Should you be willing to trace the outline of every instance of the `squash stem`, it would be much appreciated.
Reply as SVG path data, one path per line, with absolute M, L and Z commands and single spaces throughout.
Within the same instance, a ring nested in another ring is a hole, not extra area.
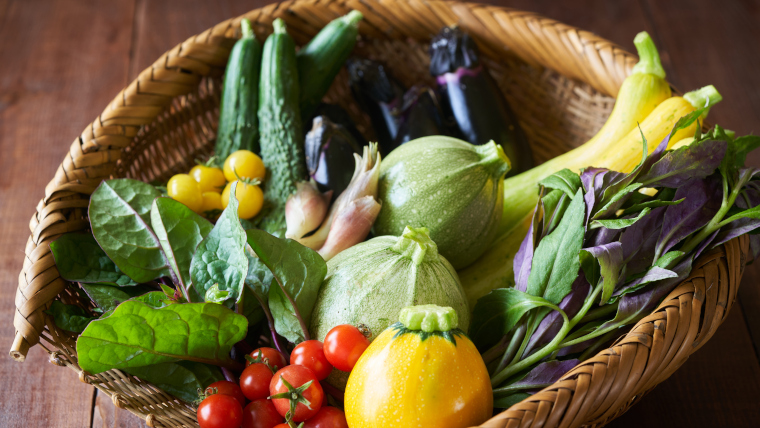
M 274 20 L 272 24 L 273 28 L 273 33 L 276 34 L 283 34 L 287 33 L 287 30 L 285 22 L 280 18 L 278 18 Z
M 706 117 L 709 112 L 711 106 L 721 101 L 723 98 L 722 96 L 713 85 L 709 85 L 702 88 L 684 94 L 683 98 L 691 104 L 696 109 L 705 108 L 704 112 L 702 113 L 701 118 Z
M 637 34 L 634 41 L 640 60 L 632 69 L 632 74 L 651 74 L 663 79 L 665 78 L 666 74 L 661 64 L 660 57 L 656 47 L 652 39 L 648 33 L 644 31 Z

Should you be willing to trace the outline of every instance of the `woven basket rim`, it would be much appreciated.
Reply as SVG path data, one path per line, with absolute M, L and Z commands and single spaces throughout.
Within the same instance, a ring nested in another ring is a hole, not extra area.
M 397 0 L 292 0 L 273 4 L 224 21 L 170 49 L 121 91 L 99 116 L 75 140 L 53 179 L 48 185 L 30 224 L 32 230 L 17 291 L 16 335 L 9 355 L 22 362 L 30 346 L 38 342 L 47 322 L 42 310 L 67 286 L 58 274 L 47 246 L 51 239 L 63 233 L 86 228 L 82 221 L 68 218 L 73 210 L 86 209 L 89 195 L 101 180 L 110 175 L 121 153 L 140 128 L 156 119 L 175 97 L 188 93 L 205 76 L 219 75 L 243 18 L 251 19 L 261 32 L 269 33 L 271 21 L 276 17 L 294 21 L 293 11 L 320 7 L 322 12 L 337 17 L 353 7 L 365 13 L 364 36 L 412 37 L 382 26 Z M 668 296 L 657 309 L 612 346 L 576 367 L 556 383 L 496 416 L 483 426 L 495 427 L 516 426 L 532 421 L 550 426 L 578 426 L 592 421 L 595 426 L 603 425 L 623 412 L 676 369 L 713 334 L 733 303 L 748 251 L 748 239 L 743 235 L 700 257 L 690 277 Z M 601 93 L 614 97 L 637 58 L 615 44 L 593 34 L 536 14 L 508 8 L 467 3 L 413 0 L 405 3 L 419 14 L 429 13 L 442 23 L 454 19 L 472 34 L 486 55 L 515 55 L 529 65 L 551 69 L 563 75 L 588 84 Z M 78 372 L 81 380 L 89 382 L 111 396 L 115 403 L 146 419 L 150 427 L 160 419 L 132 407 L 126 398 L 103 387 L 78 367 L 69 350 L 50 350 L 52 363 L 67 366 Z M 580 392 L 590 397 L 600 390 L 600 366 L 604 366 L 607 377 L 623 369 L 628 364 L 627 379 L 616 393 L 591 402 L 575 399 Z M 711 301 L 704 296 L 711 291 L 698 283 L 705 270 L 726 271 L 726 284 L 719 297 Z M 656 370 L 646 363 L 641 346 L 651 350 L 667 338 L 675 349 L 663 355 Z M 142 109 L 133 108 L 129 101 L 141 96 L 139 89 L 149 84 L 161 89 L 154 103 Z M 674 305 L 682 311 L 680 316 L 697 317 L 684 332 L 684 326 L 671 332 Z M 705 301 L 718 308 L 705 308 L 715 322 L 701 329 L 700 314 Z M 502 44 L 507 35 L 513 40 L 523 40 L 508 49 Z M 116 376 L 117 381 L 130 383 L 130 378 Z M 193 72 L 192 76 L 179 72 L 179 67 Z M 633 354 L 631 362 L 624 357 Z

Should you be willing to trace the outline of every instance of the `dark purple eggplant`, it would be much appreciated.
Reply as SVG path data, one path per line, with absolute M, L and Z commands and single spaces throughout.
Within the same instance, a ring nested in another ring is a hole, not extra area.
M 313 121 L 312 129 L 307 133 L 305 141 L 305 152 L 307 167 L 310 175 L 317 184 L 320 191 L 333 190 L 333 197 L 340 195 L 350 182 L 355 168 L 354 154 L 360 154 L 360 147 L 353 135 L 342 126 L 332 122 L 325 116 L 317 116 Z
M 333 123 L 341 126 L 351 133 L 357 143 L 362 146 L 367 144 L 368 140 L 357 128 L 355 123 L 346 110 L 335 104 L 321 103 L 317 108 L 315 114 L 309 118 L 308 126 L 304 129 L 308 129 L 312 126 L 314 118 L 318 116 L 325 116 Z
M 404 96 L 404 103 L 399 115 L 401 123 L 392 148 L 397 147 L 407 142 L 417 138 L 434 135 L 450 135 L 450 133 L 444 119 L 444 115 L 437 97 L 435 93 L 430 87 L 415 85 Z
M 527 170 L 533 166 L 531 149 L 524 132 L 519 125 L 515 115 L 500 90 L 484 65 L 480 61 L 478 48 L 468 34 L 455 27 L 445 27 L 431 42 L 430 51 L 431 57 L 430 72 L 437 80 L 443 109 L 446 115 L 450 116 L 457 125 L 465 140 L 477 145 L 484 144 L 492 140 L 501 145 L 505 152 L 512 162 L 512 168 L 508 176 L 514 175 Z
M 360 108 L 369 115 L 379 146 L 380 153 L 385 156 L 392 150 L 393 142 L 399 128 L 399 119 L 395 113 L 402 106 L 404 90 L 401 84 L 391 77 L 386 71 L 383 65 L 377 62 L 366 59 L 352 58 L 347 62 L 351 91 Z

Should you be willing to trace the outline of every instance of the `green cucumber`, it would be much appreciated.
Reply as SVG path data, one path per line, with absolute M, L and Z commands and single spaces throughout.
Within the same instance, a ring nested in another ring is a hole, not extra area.
M 259 153 L 259 132 L 257 112 L 258 108 L 259 74 L 261 59 L 261 45 L 255 37 L 249 20 L 241 19 L 242 38 L 236 42 L 230 54 L 225 73 L 223 89 L 221 98 L 219 124 L 215 148 L 215 153 L 222 163 L 232 152 L 243 149 Z
M 492 141 L 484 145 L 476 146 L 455 138 L 440 136 L 430 136 L 411 141 L 395 149 L 381 162 L 378 192 L 382 207 L 374 225 L 375 235 L 398 235 L 407 227 L 428 227 L 431 239 L 438 245 L 438 250 L 457 270 L 472 263 L 488 248 L 494 237 L 502 216 L 503 199 L 503 178 L 511 166 L 501 147 Z
M 327 24 L 313 39 L 298 52 L 297 57 L 300 87 L 300 108 L 302 118 L 308 120 L 314 112 L 329 89 L 334 79 L 348 58 L 354 47 L 358 33 L 358 23 L 364 17 L 359 11 L 353 10 L 346 15 L 336 19 Z
M 287 33 L 285 23 L 279 18 L 273 21 L 274 32 L 267 38 L 263 49 L 261 73 L 259 84 L 259 103 L 258 116 L 262 159 L 267 169 L 264 198 L 265 205 L 259 218 L 259 227 L 267 232 L 274 233 L 285 229 L 285 207 L 287 200 L 296 190 L 296 184 L 307 177 L 303 147 L 303 137 L 299 103 L 299 86 L 295 46 L 293 39 Z

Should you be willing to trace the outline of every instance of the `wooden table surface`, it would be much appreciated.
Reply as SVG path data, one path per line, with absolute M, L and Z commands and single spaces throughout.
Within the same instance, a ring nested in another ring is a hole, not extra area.
M 220 21 L 268 3 L 254 0 L 0 0 L 0 344 L 8 350 L 13 339 L 14 297 L 32 212 L 72 141 L 121 89 L 163 52 Z M 650 33 L 659 47 L 668 78 L 676 87 L 687 90 L 713 83 L 724 96 L 724 101 L 710 111 L 711 121 L 745 135 L 760 128 L 760 1 L 726 1 L 690 0 L 577 0 L 560 3 L 553 0 L 505 0 L 492 3 L 535 12 L 601 35 L 633 52 L 632 38 L 643 29 Z M 760 263 L 747 268 L 739 293 L 739 301 L 713 339 L 670 378 L 610 427 L 760 427 L 760 365 L 757 358 L 760 341 Z M 52 365 L 41 347 L 32 348 L 25 363 L 18 363 L 7 357 L 0 358 L 0 380 L 3 390 L 0 401 L 0 427 L 141 427 L 145 424 L 127 411 L 116 409 L 108 398 L 80 381 L 72 371 Z M 760 167 L 760 154 L 754 153 L 748 162 Z

